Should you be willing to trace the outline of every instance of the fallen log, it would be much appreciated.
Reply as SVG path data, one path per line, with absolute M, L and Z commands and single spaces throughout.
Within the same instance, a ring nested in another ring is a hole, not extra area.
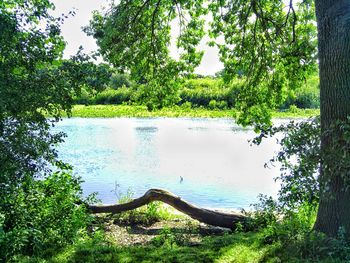
M 118 213 L 126 211 L 135 209 L 144 205 L 148 204 L 153 201 L 160 201 L 165 203 L 171 206 L 189 216 L 194 219 L 207 224 L 226 228 L 235 229 L 237 223 L 245 224 L 247 217 L 242 214 L 238 213 L 226 213 L 197 207 L 183 200 L 179 197 L 167 191 L 160 189 L 150 189 L 142 196 L 138 198 L 134 199 L 129 202 L 121 204 L 103 205 L 88 205 L 88 209 L 93 213 Z

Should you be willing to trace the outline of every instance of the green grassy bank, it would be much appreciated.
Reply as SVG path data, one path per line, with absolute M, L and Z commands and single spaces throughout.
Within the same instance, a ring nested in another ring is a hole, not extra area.
M 20 257 L 17 261 L 25 263 L 42 262 L 54 262 L 58 263 L 73 262 L 85 263 L 104 262 L 118 262 L 122 263 L 145 262 L 212 263 L 225 263 L 232 262 L 239 263 L 268 262 L 272 263 L 291 262 L 346 262 L 348 247 L 340 243 L 328 244 L 323 238 L 319 239 L 319 236 L 312 236 L 308 237 L 304 234 L 299 233 L 298 228 L 293 227 L 293 231 L 288 230 L 291 223 L 285 224 L 278 238 L 271 238 L 271 227 L 281 228 L 275 224 L 256 231 L 247 232 L 233 231 L 207 226 L 179 215 L 166 220 L 159 221 L 150 225 L 120 224 L 120 221 L 112 217 L 97 220 L 91 227 L 95 232 L 83 236 L 73 244 L 59 251 L 48 257 Z
M 79 117 L 89 118 L 100 117 L 104 118 L 121 117 L 197 117 L 220 118 L 233 118 L 236 116 L 237 112 L 233 110 L 225 110 L 213 109 L 213 110 L 202 108 L 191 108 L 178 106 L 174 106 L 169 108 L 164 108 L 157 110 L 149 111 L 146 106 L 115 105 L 92 105 L 88 106 L 80 105 L 75 105 L 72 111 L 72 117 Z M 306 118 L 319 115 L 319 109 L 299 109 L 294 107 L 284 111 L 276 111 L 272 113 L 273 118 Z

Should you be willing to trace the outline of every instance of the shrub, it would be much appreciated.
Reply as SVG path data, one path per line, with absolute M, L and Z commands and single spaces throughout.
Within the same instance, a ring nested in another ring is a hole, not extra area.
M 111 76 L 110 83 L 110 87 L 115 90 L 116 90 L 122 87 L 126 87 L 128 88 L 132 86 L 132 82 L 129 77 L 129 76 L 125 74 L 115 73 Z
M 280 105 L 280 109 L 288 109 L 291 105 L 295 105 L 299 108 L 319 108 L 320 106 L 320 99 L 319 80 L 317 75 L 314 75 L 309 78 L 305 83 L 305 84 L 293 91 L 289 90 L 285 100 L 281 106 Z
M 294 104 L 299 108 L 319 108 L 320 106 L 320 99 L 319 88 L 317 88 L 305 87 L 305 88 L 297 90 L 296 93 L 296 98 L 293 104 Z
M 178 92 L 179 87 L 179 83 L 175 81 L 171 81 L 165 82 L 161 86 L 158 82 L 158 80 L 154 79 L 145 84 L 140 85 L 135 88 L 132 97 L 132 101 L 137 103 L 143 105 L 147 106 L 148 110 L 161 109 L 159 108 L 175 105 L 180 100 Z
M 142 207 L 128 211 L 120 213 L 114 215 L 114 222 L 119 224 L 126 225 L 133 225 L 137 224 L 144 225 L 150 225 L 163 219 L 166 219 L 170 217 L 170 214 L 166 208 L 160 202 L 154 201 Z M 121 204 L 129 202 L 133 199 L 133 193 L 130 188 L 125 193 L 119 192 L 119 185 L 116 182 L 114 192 L 118 199 L 118 203 Z
M 190 236 L 184 233 L 180 232 L 173 231 L 173 230 L 167 227 L 164 227 L 160 232 L 159 236 L 158 236 L 153 239 L 152 240 L 152 244 L 157 247 L 162 247 L 162 246 L 166 247 L 185 246 L 189 244 L 190 242 Z
M 262 132 L 260 136 L 255 139 L 255 143 L 260 143 L 262 138 L 279 133 L 279 139 L 280 149 L 276 156 L 270 161 L 275 162 L 279 162 L 281 166 L 281 173 L 277 178 L 281 183 L 281 188 L 279 191 L 277 201 L 270 197 L 262 196 L 259 203 L 255 206 L 255 210 L 252 214 L 252 218 L 248 223 L 248 228 L 260 230 L 260 236 L 259 241 L 264 245 L 269 244 L 273 244 L 277 247 L 273 254 L 280 256 L 281 262 L 299 262 L 300 259 L 306 259 L 312 262 L 318 262 L 322 260 L 327 260 L 323 262 L 347 262 L 350 258 L 350 248 L 346 239 L 344 229 L 339 229 L 339 234 L 337 238 L 326 238 L 325 235 L 312 231 L 316 218 L 320 190 L 318 178 L 319 164 L 323 157 L 320 148 L 320 127 L 319 118 L 313 119 L 301 122 L 291 122 L 287 124 L 278 126 Z
M 101 92 L 97 94 L 93 101 L 94 104 L 121 104 L 126 103 L 130 101 L 132 95 L 132 91 L 131 89 L 124 86 L 125 87 L 122 87 L 117 90 L 111 89 L 113 88 L 108 88 Z
M 52 254 L 64 246 L 73 242 L 85 228 L 89 220 L 89 217 L 84 206 L 78 204 L 82 197 L 82 191 L 80 187 L 80 180 L 74 177 L 69 172 L 56 172 L 42 180 L 37 180 L 29 178 L 10 195 L 0 197 L 1 204 L 0 209 L 0 261 L 6 261 L 11 259 L 17 255 L 25 255 L 29 256 L 36 255 L 43 256 Z
M 191 102 L 195 106 L 199 107 L 200 106 L 212 108 L 220 108 L 218 109 L 232 108 L 235 106 L 235 102 L 237 97 L 240 85 L 240 81 L 234 81 L 230 84 L 226 84 L 220 79 L 205 78 L 201 79 L 193 79 L 186 81 L 184 86 L 180 90 L 180 104 L 187 102 Z M 209 105 L 211 101 L 216 101 L 217 103 L 212 102 L 211 105 Z
M 221 100 L 223 101 L 218 101 L 216 105 L 217 108 L 223 110 L 228 108 L 228 104 L 227 101 Z
M 81 104 L 88 105 L 92 103 L 93 94 L 88 91 L 84 88 L 82 88 L 79 95 L 74 98 L 74 102 L 77 104 Z
M 192 103 L 190 102 L 186 102 L 184 103 L 180 106 L 186 109 L 191 109 L 192 107 Z
M 211 109 L 215 109 L 217 107 L 217 103 L 216 100 L 210 100 L 209 104 L 208 105 L 209 108 Z

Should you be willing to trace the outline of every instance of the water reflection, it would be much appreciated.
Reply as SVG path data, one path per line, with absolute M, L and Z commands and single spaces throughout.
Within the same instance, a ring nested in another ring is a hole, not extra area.
M 85 194 L 97 191 L 103 202 L 110 203 L 115 202 L 116 198 L 112 191 L 116 182 L 120 185 L 120 191 L 125 192 L 130 187 L 136 195 L 140 195 L 150 188 L 164 188 L 181 196 L 185 199 L 198 205 L 206 207 L 235 208 L 245 208 L 256 200 L 257 193 L 276 194 L 277 187 L 272 178 L 278 174 L 278 168 L 264 169 L 263 164 L 270 159 L 277 148 L 274 139 L 269 139 L 259 146 L 251 146 L 247 141 L 253 138 L 254 134 L 251 130 L 242 128 L 236 125 L 229 119 L 195 119 L 183 118 L 177 119 L 167 118 L 145 119 L 132 118 L 90 119 L 73 118 L 64 120 L 54 129 L 66 132 L 68 136 L 65 143 L 60 146 L 59 153 L 61 158 L 74 166 L 76 173 L 82 176 L 85 181 L 83 187 Z

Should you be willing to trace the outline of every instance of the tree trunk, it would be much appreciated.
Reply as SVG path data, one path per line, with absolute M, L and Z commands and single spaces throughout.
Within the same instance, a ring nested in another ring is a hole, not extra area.
M 329 152 L 332 146 L 332 137 L 337 136 L 338 132 L 334 129 L 331 134 L 325 135 L 324 132 L 330 129 L 332 124 L 337 120 L 346 121 L 350 113 L 350 0 L 315 0 L 318 31 L 318 37 L 321 107 L 321 128 L 322 132 L 321 143 L 322 152 Z M 319 208 L 315 225 L 315 230 L 323 232 L 329 236 L 336 236 L 340 228 L 344 228 L 346 233 L 350 233 L 350 191 L 348 187 L 345 187 L 344 175 L 336 169 L 335 162 L 326 157 L 322 161 L 320 175 L 320 184 L 321 188 Z
M 244 225 L 247 217 L 241 214 L 237 213 L 224 213 L 216 211 L 200 208 L 190 204 L 183 200 L 179 197 L 171 193 L 164 190 L 158 189 L 150 189 L 142 196 L 127 203 L 122 204 L 104 205 L 88 205 L 89 210 L 93 213 L 119 213 L 125 211 L 132 210 L 147 204 L 153 201 L 161 201 L 170 205 L 180 211 L 201 222 L 215 226 L 218 226 L 233 229 L 236 227 L 236 223 L 240 223 Z

